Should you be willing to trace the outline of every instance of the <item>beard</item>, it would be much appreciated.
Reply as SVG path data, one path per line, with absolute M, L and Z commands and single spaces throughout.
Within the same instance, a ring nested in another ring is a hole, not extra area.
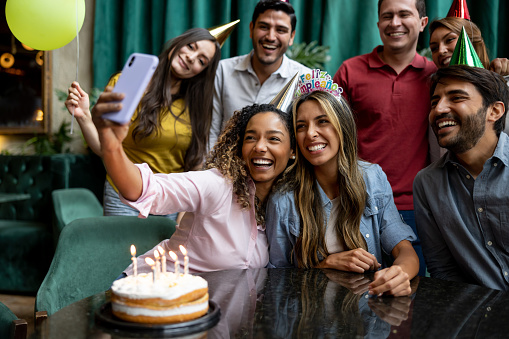
M 439 145 L 447 149 L 455 154 L 461 154 L 466 152 L 474 147 L 485 133 L 486 125 L 486 116 L 487 108 L 481 107 L 476 114 L 468 116 L 461 121 L 460 129 L 458 133 L 447 141 L 442 139 L 444 138 L 438 135 L 436 130 L 434 129 L 435 134 L 437 137 Z

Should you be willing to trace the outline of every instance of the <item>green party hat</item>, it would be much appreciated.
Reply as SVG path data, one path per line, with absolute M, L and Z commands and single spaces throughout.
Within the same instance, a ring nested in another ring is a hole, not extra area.
M 466 32 L 464 26 L 461 33 L 459 37 L 454 51 L 450 61 L 449 65 L 467 65 L 473 67 L 485 68 L 484 67 L 473 46 Z

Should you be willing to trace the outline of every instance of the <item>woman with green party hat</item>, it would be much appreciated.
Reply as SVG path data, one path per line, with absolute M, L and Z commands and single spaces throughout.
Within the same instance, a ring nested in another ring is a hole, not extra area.
M 463 27 L 472 45 L 484 68 L 489 69 L 503 75 L 509 75 L 509 60 L 506 58 L 497 58 L 490 62 L 487 50 L 480 30 L 477 25 L 470 20 L 470 16 L 467 5 L 465 0 L 454 0 L 446 18 L 434 20 L 430 25 L 430 41 L 429 45 L 432 53 L 432 58 L 435 64 L 438 68 L 447 67 L 454 51 Z

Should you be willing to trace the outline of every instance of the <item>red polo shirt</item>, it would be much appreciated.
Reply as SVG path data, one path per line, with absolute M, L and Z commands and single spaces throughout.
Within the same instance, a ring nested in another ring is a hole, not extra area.
M 384 46 L 378 46 L 370 53 L 346 60 L 338 70 L 333 79 L 343 90 L 343 95 L 350 103 L 355 115 L 358 131 L 358 146 L 360 158 L 380 165 L 386 174 L 393 190 L 395 202 L 399 210 L 413 210 L 412 183 L 417 172 L 429 164 L 428 123 L 428 116 L 430 109 L 429 86 L 429 78 L 436 70 L 434 63 L 416 53 L 412 62 L 399 74 L 381 60 L 377 54 Z

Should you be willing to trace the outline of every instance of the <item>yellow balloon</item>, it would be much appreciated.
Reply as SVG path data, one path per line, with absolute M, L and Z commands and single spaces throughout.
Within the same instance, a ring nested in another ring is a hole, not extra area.
M 71 42 L 77 36 L 77 26 L 79 31 L 83 25 L 85 14 L 85 0 L 7 0 L 5 9 L 6 21 L 13 35 L 20 41 L 28 46 L 38 50 L 50 50 L 59 48 Z

